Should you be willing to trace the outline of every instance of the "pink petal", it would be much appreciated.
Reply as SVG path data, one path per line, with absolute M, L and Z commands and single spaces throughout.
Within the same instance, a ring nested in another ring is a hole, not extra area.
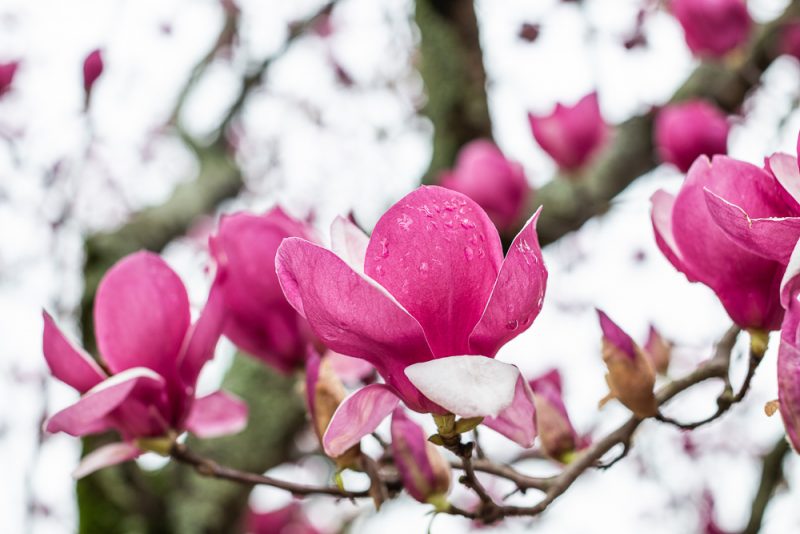
M 217 391 L 211 394 L 199 398 L 194 401 L 191 412 L 186 422 L 186 429 L 198 437 L 203 438 L 213 438 L 240 432 L 247 426 L 248 414 L 247 404 L 239 398 L 229 393 L 222 391 Z
M 409 383 L 403 373 L 405 366 L 432 358 L 421 326 L 381 288 L 349 267 L 346 263 L 329 251 L 302 239 L 292 238 L 283 241 L 276 258 L 276 267 L 281 285 L 288 300 L 297 311 L 305 316 L 315 333 L 331 350 L 368 360 L 413 410 L 428 411 L 437 409 Z
M 537 435 L 535 402 L 533 395 L 529 386 L 520 373 L 517 379 L 514 390 L 514 395 L 512 403 L 495 417 L 488 417 L 484 419 L 483 424 L 510 439 L 521 446 L 527 448 L 532 446 Z
M 148 252 L 138 252 L 122 259 L 109 270 L 99 284 L 94 310 L 95 328 L 99 350 L 112 372 L 116 373 L 134 367 L 147 367 L 166 377 L 172 376 L 190 321 L 190 315 L 188 298 L 184 285 L 175 273 L 158 255 Z
M 143 452 L 132 443 L 124 442 L 118 442 L 102 446 L 94 450 L 85 456 L 81 461 L 79 465 L 72 473 L 73 478 L 80 479 L 101 469 L 138 458 Z
M 781 304 L 785 309 L 789 309 L 792 303 L 792 299 L 800 290 L 800 241 L 797 242 L 789 260 L 781 282 L 780 291 Z
M 800 169 L 798 169 L 798 158 L 782 153 L 776 153 L 767 159 L 767 168 L 773 175 L 788 194 L 793 198 L 795 202 L 800 203 Z
M 74 436 L 81 436 L 114 426 L 114 422 L 107 417 L 116 409 L 130 399 L 141 397 L 162 391 L 165 385 L 164 379 L 147 368 L 132 368 L 111 377 L 102 382 L 90 390 L 74 404 L 62 410 L 51 417 L 46 424 L 46 430 L 52 434 L 61 431 Z M 141 421 L 130 421 L 136 426 L 140 426 Z
M 482 316 L 469 338 L 471 352 L 493 357 L 503 345 L 529 328 L 541 310 L 546 288 L 547 274 L 536 232 L 536 222 L 541 211 L 540 207 L 513 241 L 499 273 L 490 297 Z
M 193 391 L 199 375 L 204 365 L 214 357 L 216 347 L 225 325 L 225 311 L 224 286 L 226 277 L 224 273 L 218 273 L 209 293 L 207 301 L 199 317 L 190 329 L 187 335 L 178 360 L 179 373 L 184 385 Z
M 703 100 L 690 100 L 681 103 L 669 105 L 659 111 L 655 121 L 654 134 L 654 141 L 662 160 L 675 165 L 682 172 L 686 172 L 697 157 L 703 155 L 710 156 L 727 153 L 727 139 L 729 127 L 725 114 L 712 104 Z
M 364 381 L 374 375 L 375 369 L 372 364 L 362 359 L 348 356 L 332 351 L 327 351 L 325 358 L 327 358 L 334 372 L 345 384 L 352 385 Z
M 778 395 L 780 411 L 788 437 L 795 450 L 800 451 L 800 350 L 798 350 L 798 336 L 797 327 L 800 320 L 800 303 L 796 302 L 796 294 L 792 296 L 791 303 L 783 323 L 778 358 Z
M 48 313 L 43 311 L 44 326 L 43 341 L 43 352 L 48 365 L 54 377 L 78 390 L 80 393 L 84 393 L 105 379 L 106 375 L 93 359 L 82 350 L 78 348 L 69 341 L 55 324 L 52 318 Z
M 675 201 L 675 196 L 663 190 L 658 190 L 651 197 L 652 208 L 651 215 L 651 219 L 655 234 L 656 244 L 664 255 L 676 269 L 684 274 L 690 281 L 694 282 L 698 280 L 691 272 L 681 255 L 674 238 L 672 224 L 672 213 Z
M 360 273 L 364 273 L 364 264 L 369 238 L 364 232 L 348 219 L 338 216 L 334 220 L 331 226 L 331 250 L 355 270 Z
M 626 356 L 633 360 L 636 358 L 636 348 L 635 343 L 631 337 L 614 322 L 603 312 L 603 311 L 596 309 L 604 338 Z
M 379 220 L 370 239 L 365 262 L 365 273 L 385 288 L 422 326 L 432 351 L 437 356 L 469 353 L 468 337 L 482 315 L 492 290 L 503 259 L 500 238 L 494 225 L 479 205 L 464 195 L 439 187 L 419 187 L 391 207 Z
M 323 437 L 323 446 L 326 454 L 334 458 L 343 454 L 353 446 L 360 442 L 361 438 L 374 431 L 377 427 L 397 406 L 400 400 L 389 386 L 382 384 L 372 384 L 356 391 L 347 397 L 339 406 L 333 415 L 332 419 Z
M 788 262 L 791 253 L 800 235 L 800 217 L 775 217 L 751 219 L 744 210 L 706 189 L 705 192 L 707 205 L 711 215 L 728 236 L 740 246 L 758 255 L 784 263 Z
M 404 370 L 411 383 L 428 398 L 453 414 L 463 417 L 496 416 L 509 407 L 514 399 L 517 380 L 520 374 L 516 367 L 484 356 L 470 355 L 445 357 L 411 365 Z

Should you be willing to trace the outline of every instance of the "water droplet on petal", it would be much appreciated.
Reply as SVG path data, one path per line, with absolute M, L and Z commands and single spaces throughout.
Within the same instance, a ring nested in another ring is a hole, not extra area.
M 507 322 L 506 327 L 508 330 L 512 330 L 512 331 L 517 329 L 520 323 L 516 320 L 512 320 Z
M 472 260 L 474 256 L 474 250 L 470 247 L 468 246 L 464 248 L 464 254 L 466 259 L 468 260 Z

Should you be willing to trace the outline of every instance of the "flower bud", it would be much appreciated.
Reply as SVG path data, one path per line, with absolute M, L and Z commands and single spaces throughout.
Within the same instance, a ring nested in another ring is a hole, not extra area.
M 608 370 L 606 378 L 610 391 L 608 398 L 616 398 L 638 417 L 643 418 L 655 415 L 659 408 L 653 391 L 655 380 L 655 371 L 650 361 L 627 333 L 622 330 L 603 312 L 598 310 L 599 320 L 603 331 L 602 354 Z
M 104 70 L 104 63 L 102 57 L 102 53 L 100 49 L 96 49 L 89 53 L 83 62 L 83 75 L 84 89 L 88 99 L 89 96 L 95 83 Z
M 249 534 L 320 534 L 320 531 L 311 524 L 304 511 L 301 505 L 298 501 L 294 501 L 281 508 L 267 512 L 257 512 L 251 508 L 248 513 L 246 531 Z
M 306 393 L 309 412 L 314 430 L 321 444 L 324 435 L 336 410 L 347 395 L 346 391 L 341 381 L 334 371 L 329 358 L 326 356 L 321 358 L 313 348 L 309 348 L 306 370 Z M 351 466 L 356 457 L 360 455 L 360 446 L 356 444 L 334 459 L 342 467 Z
M 562 385 L 559 370 L 553 369 L 539 377 L 530 381 L 529 384 L 533 392 L 536 411 L 536 423 L 542 451 L 549 457 L 565 463 L 572 454 L 585 445 L 572 426 L 562 398 Z
M 451 476 L 451 469 L 449 464 L 435 446 L 429 443 L 422 428 L 406 416 L 402 408 L 396 408 L 393 413 L 391 425 L 391 431 L 392 441 L 391 445 L 395 463 L 399 472 L 405 488 L 411 496 L 420 502 L 433 504 L 438 507 L 444 505 L 444 498 L 450 490 Z
M 644 351 L 649 358 L 656 372 L 662 375 L 666 375 L 671 358 L 672 344 L 661 336 L 657 329 L 651 325 L 649 331 L 648 337 L 644 347 Z

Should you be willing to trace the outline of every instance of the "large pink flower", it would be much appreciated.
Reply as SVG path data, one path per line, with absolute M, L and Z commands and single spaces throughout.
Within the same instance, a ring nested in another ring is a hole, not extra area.
M 743 328 L 766 330 L 773 330 L 779 328 L 783 313 L 779 300 L 778 287 L 785 267 L 781 263 L 756 254 L 733 239 L 718 225 L 719 217 L 713 216 L 706 200 L 709 195 L 726 199 L 755 217 L 767 217 L 787 214 L 786 195 L 772 175 L 756 166 L 723 156 L 715 156 L 711 161 L 703 155 L 693 164 L 679 193 L 675 196 L 661 190 L 652 196 L 652 218 L 657 244 L 669 261 L 691 281 L 704 283 L 715 292 L 733 321 Z
M 574 106 L 566 106 L 558 103 L 550 115 L 538 117 L 530 112 L 528 116 L 533 136 L 542 148 L 563 170 L 574 171 L 588 164 L 604 145 L 609 135 L 609 127 L 602 118 L 596 91 L 581 98 Z
M 219 271 L 225 274 L 223 291 L 227 318 L 224 334 L 242 350 L 257 357 L 282 372 L 288 372 L 303 365 L 308 343 L 313 341 L 313 336 L 304 319 L 298 315 L 285 299 L 274 270 L 263 267 L 273 265 L 278 247 L 284 238 L 297 236 L 312 240 L 312 230 L 307 224 L 292 218 L 277 207 L 262 215 L 239 213 L 222 217 L 217 234 L 210 238 L 210 249 Z
M 744 0 L 672 0 L 669 5 L 675 17 L 683 28 L 687 45 L 695 56 L 719 58 L 746 42 L 753 24 Z
M 441 176 L 440 185 L 467 195 L 482 207 L 501 231 L 507 230 L 517 222 L 522 214 L 530 189 L 522 167 L 519 163 L 507 159 L 495 144 L 487 140 L 476 140 L 464 146 L 458 156 L 455 167 Z
M 676 166 L 682 172 L 686 172 L 697 157 L 703 155 L 710 156 L 727 153 L 727 139 L 729 127 L 726 117 L 718 108 L 703 100 L 691 100 L 681 103 L 667 106 L 658 113 L 655 123 L 654 140 L 661 160 Z
M 333 456 L 354 444 L 394 410 L 400 398 L 414 411 L 471 417 L 488 416 L 486 423 L 526 445 L 534 436 L 532 400 L 522 409 L 510 409 L 515 396 L 530 398 L 530 389 L 515 367 L 493 360 L 499 348 L 530 326 L 542 307 L 547 275 L 535 231 L 536 213 L 514 240 L 505 260 L 497 231 L 484 211 L 467 196 L 439 187 L 421 187 L 400 200 L 381 217 L 370 239 L 343 218 L 336 219 L 332 228 L 333 252 L 299 238 L 286 239 L 277 252 L 276 267 L 286 297 L 324 343 L 333 350 L 370 361 L 387 383 L 368 385 L 347 398 L 338 409 L 325 435 L 326 451 Z
M 786 313 L 781 329 L 781 338 L 778 356 L 778 380 L 779 408 L 789 440 L 796 451 L 800 452 L 800 299 L 800 246 L 795 248 L 781 286 L 781 300 L 786 309 Z
M 47 431 L 80 436 L 112 430 L 119 431 L 123 441 L 99 449 L 86 457 L 76 472 L 76 476 L 83 476 L 97 469 L 135 458 L 143 452 L 141 438 L 172 438 L 186 430 L 204 438 L 238 432 L 246 423 L 247 409 L 241 400 L 220 391 L 195 399 L 195 386 L 201 368 L 211 358 L 222 329 L 222 301 L 218 292 L 212 292 L 200 318 L 191 326 L 187 293 L 179 278 L 159 256 L 146 252 L 139 252 L 123 259 L 108 271 L 99 284 L 94 310 L 95 330 L 105 369 L 67 339 L 48 314 L 44 313 L 43 351 L 52 375 L 83 394 L 77 402 L 52 416 L 46 424 Z

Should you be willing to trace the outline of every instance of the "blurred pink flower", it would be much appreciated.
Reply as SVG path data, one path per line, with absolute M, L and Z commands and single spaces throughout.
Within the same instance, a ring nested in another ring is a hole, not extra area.
M 654 141 L 662 161 L 673 164 L 682 172 L 686 172 L 697 157 L 704 155 L 709 157 L 720 154 L 727 155 L 727 140 L 729 125 L 725 115 L 716 107 L 704 100 L 693 100 L 667 106 L 658 112 L 655 122 Z
M 102 51 L 99 49 L 95 49 L 86 56 L 83 65 L 83 77 L 84 89 L 87 96 L 90 94 L 95 83 L 102 73 L 104 68 L 104 64 L 102 56 Z
M 257 512 L 251 508 L 248 514 L 246 528 L 247 534 L 321 534 L 321 531 L 314 527 L 306 516 L 301 504 L 297 501 L 292 501 L 291 503 L 281 508 L 267 512 Z
M 54 377 L 78 390 L 83 395 L 77 402 L 52 416 L 45 425 L 48 432 L 62 431 L 74 436 L 83 436 L 113 429 L 119 432 L 124 441 L 102 447 L 85 457 L 75 474 L 78 478 L 106 466 L 135 458 L 163 439 L 165 448 L 185 429 L 201 437 L 212 437 L 238 432 L 246 425 L 247 407 L 241 400 L 221 391 L 199 398 L 194 397 L 196 382 L 203 365 L 212 358 L 223 324 L 221 294 L 212 291 L 200 318 L 191 326 L 188 296 L 180 279 L 159 256 L 146 252 L 140 252 L 126 257 L 110 269 L 99 284 L 94 310 L 95 329 L 98 347 L 109 374 L 88 355 L 69 341 L 45 311 L 44 318 L 43 352 Z
M 800 19 L 787 24 L 781 28 L 781 32 L 779 44 L 779 49 L 782 54 L 789 55 L 799 60 L 800 60 Z
M 421 413 L 454 414 L 463 417 L 487 417 L 485 423 L 527 445 L 535 437 L 531 392 L 516 367 L 493 360 L 500 347 L 529 327 L 541 309 L 547 276 L 535 230 L 537 211 L 513 242 L 505 259 L 497 231 L 482 208 L 466 196 L 440 187 L 420 187 L 396 203 L 379 220 L 370 239 L 343 217 L 332 224 L 332 252 L 301 238 L 286 239 L 279 248 L 276 261 L 278 275 L 286 297 L 324 343 L 333 350 L 369 361 L 387 382 L 361 388 L 342 402 L 325 434 L 324 445 L 329 455 L 336 456 L 375 428 L 403 400 L 408 407 Z M 529 413 L 507 412 L 515 396 L 528 398 Z
M 224 334 L 238 347 L 282 372 L 287 373 L 303 365 L 308 344 L 315 340 L 305 320 L 297 314 L 284 297 L 273 267 L 278 246 L 286 237 L 301 237 L 313 240 L 313 232 L 310 226 L 289 216 L 278 206 L 263 215 L 239 213 L 222 217 L 216 234 L 209 239 L 210 251 L 219 271 L 226 274 L 224 286 L 226 322 Z
M 403 409 L 398 407 L 393 412 L 391 424 L 391 450 L 404 487 L 413 498 L 422 503 L 430 503 L 438 506 L 445 503 L 445 497 L 449 493 L 452 475 L 450 465 L 438 450 L 427 439 L 422 427 L 407 417 Z
M 597 93 L 593 92 L 580 99 L 574 106 L 566 106 L 558 103 L 551 114 L 546 116 L 537 116 L 529 112 L 528 116 L 533 136 L 542 148 L 563 170 L 574 171 L 586 165 L 603 147 L 609 135 L 609 127 L 604 121 L 600 111 Z
M 652 221 L 658 246 L 669 261 L 691 281 L 704 283 L 715 292 L 733 321 L 743 328 L 767 331 L 779 328 L 783 313 L 779 300 L 778 288 L 784 267 L 781 263 L 757 254 L 730 237 L 723 228 L 727 226 L 718 207 L 728 201 L 737 210 L 753 217 L 783 217 L 795 213 L 787 206 L 791 196 L 783 190 L 772 175 L 759 167 L 723 156 L 716 156 L 711 160 L 702 155 L 691 167 L 677 197 L 660 189 L 652 197 Z
M 485 140 L 477 140 L 469 143 L 461 149 L 454 168 L 443 173 L 440 180 L 440 185 L 469 196 L 485 210 L 496 226 L 502 231 L 510 229 L 521 217 L 525 207 L 525 202 L 531 190 L 526 180 L 523 168 L 519 163 L 506 159 L 502 152 L 492 142 Z
M 671 0 L 670 7 L 675 17 L 683 28 L 687 45 L 695 56 L 719 58 L 743 44 L 748 40 L 752 26 L 752 22 L 744 0 Z
M 6 63 L 0 63 L 0 97 L 1 97 L 10 91 L 16 73 L 20 63 L 16 61 Z

